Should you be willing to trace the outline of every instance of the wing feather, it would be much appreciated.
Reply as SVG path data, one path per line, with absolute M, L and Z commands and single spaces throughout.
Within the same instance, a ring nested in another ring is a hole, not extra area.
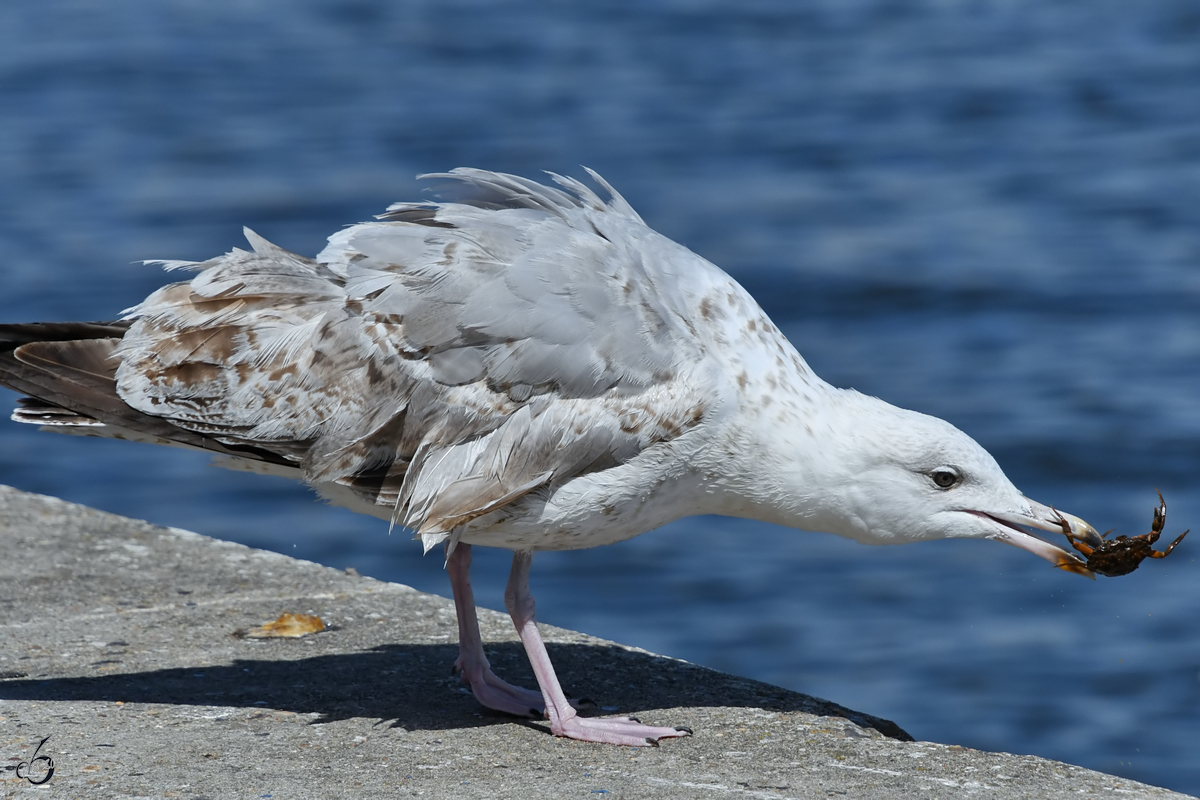
M 683 434 L 703 417 L 687 374 L 704 356 L 687 328 L 685 311 L 656 266 L 646 264 L 645 243 L 653 235 L 623 199 L 593 173 L 609 201 L 574 179 L 552 176 L 558 187 L 476 169 L 436 175 L 464 194 L 460 202 L 394 204 L 381 219 L 339 231 L 315 260 L 295 255 L 247 231 L 250 246 L 198 264 L 161 262 L 197 272 L 192 281 L 165 286 L 129 312 L 123 339 L 108 342 L 117 364 L 106 377 L 135 419 L 151 419 L 231 448 L 257 448 L 299 468 L 313 485 L 337 481 L 368 502 L 395 509 L 395 519 L 435 539 L 538 490 L 626 462 L 649 447 Z

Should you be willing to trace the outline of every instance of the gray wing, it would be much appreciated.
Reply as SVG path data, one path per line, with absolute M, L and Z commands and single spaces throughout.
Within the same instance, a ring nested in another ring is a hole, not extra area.
M 531 491 L 625 462 L 652 445 L 681 435 L 700 421 L 704 412 L 689 379 L 702 357 L 670 280 L 663 280 L 662 256 L 647 264 L 660 241 L 614 191 L 607 203 L 579 182 L 556 177 L 561 189 L 491 172 L 458 170 L 443 176 L 468 194 L 458 202 L 398 204 L 380 219 L 338 232 L 315 261 L 285 251 L 246 231 L 253 252 L 237 251 L 201 264 L 168 263 L 167 267 L 199 270 L 193 281 L 167 286 L 130 311 L 132 325 L 118 347 L 117 391 L 132 408 L 228 445 L 261 447 L 297 465 L 310 483 L 337 481 L 376 505 L 395 508 L 395 519 L 424 534 L 446 533 Z M 661 250 L 676 259 L 698 258 L 669 242 Z

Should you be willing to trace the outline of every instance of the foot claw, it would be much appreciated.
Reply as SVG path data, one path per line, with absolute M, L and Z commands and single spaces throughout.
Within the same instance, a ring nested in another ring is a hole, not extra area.
M 636 747 L 648 746 L 657 748 L 661 740 L 681 737 L 689 734 L 678 728 L 657 727 L 644 725 L 628 717 L 604 718 L 585 718 L 572 716 L 566 719 L 552 720 L 551 731 L 556 735 L 578 740 L 622 745 Z
M 694 735 L 693 731 L 690 727 L 682 726 L 675 726 L 674 730 L 685 733 L 689 735 Z

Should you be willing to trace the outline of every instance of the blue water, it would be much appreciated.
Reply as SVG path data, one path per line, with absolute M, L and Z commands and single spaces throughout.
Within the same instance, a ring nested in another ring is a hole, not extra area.
M 202 259 L 239 244 L 243 223 L 284 246 L 312 255 L 330 232 L 419 192 L 412 175 L 466 164 L 521 173 L 598 168 L 655 227 L 720 264 L 749 287 L 822 377 L 952 421 L 988 447 L 1026 494 L 1125 533 L 1146 531 L 1157 486 L 1170 501 L 1169 532 L 1200 523 L 1200 8 L 1190 0 L 1143 2 L 694 2 L 558 3 L 113 0 L 44 0 L 0 6 L 0 320 L 110 318 L 165 281 L 143 258 Z M 688 519 L 619 546 L 536 558 L 534 586 L 544 620 L 789 687 L 895 720 L 918 738 L 1054 758 L 1200 794 L 1200 539 L 1122 580 L 1082 581 L 1020 551 L 990 543 L 951 542 L 879 549 L 739 520 Z M 208 468 L 203 456 L 120 443 L 84 441 L 0 426 L 0 482 L 445 593 L 440 562 L 382 523 L 314 504 L 301 487 Z M 500 607 L 506 554 L 478 554 L 477 596 Z

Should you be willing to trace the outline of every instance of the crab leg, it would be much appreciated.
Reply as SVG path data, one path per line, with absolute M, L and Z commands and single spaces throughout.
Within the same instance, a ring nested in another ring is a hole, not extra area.
M 1150 552 L 1150 557 L 1157 558 L 1163 558 L 1172 552 L 1175 547 L 1180 543 L 1190 530 L 1185 530 L 1185 531 L 1170 544 L 1162 552 L 1154 551 Z

